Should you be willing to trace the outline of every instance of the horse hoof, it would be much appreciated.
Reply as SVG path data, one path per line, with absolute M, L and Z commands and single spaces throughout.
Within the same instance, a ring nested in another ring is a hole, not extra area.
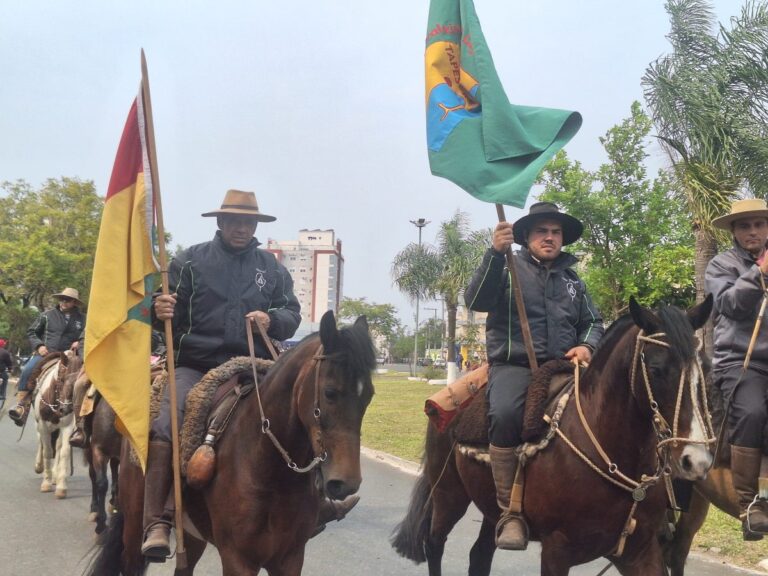
M 51 483 L 47 481 L 43 481 L 42 485 L 41 483 L 40 491 L 45 493 L 47 492 L 51 492 L 53 491 L 53 487 Z
M 55 492 L 55 497 L 58 499 L 65 499 L 67 496 L 67 489 L 57 489 Z
M 97 513 L 95 512 L 90 512 L 88 516 L 88 521 L 91 522 L 96 522 L 97 518 Z

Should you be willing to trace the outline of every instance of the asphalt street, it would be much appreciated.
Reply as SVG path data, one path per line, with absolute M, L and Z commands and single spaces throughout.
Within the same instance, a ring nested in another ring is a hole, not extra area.
M 69 497 L 64 500 L 56 500 L 52 493 L 39 493 L 40 478 L 33 470 L 36 437 L 33 426 L 28 426 L 21 442 L 16 442 L 20 431 L 5 415 L 6 405 L 0 417 L 0 485 L 2 489 L 0 502 L 0 576 L 75 576 L 81 574 L 85 565 L 84 560 L 93 544 L 93 525 L 87 521 L 90 492 L 90 483 L 79 451 L 75 451 L 75 471 L 69 486 Z M 388 537 L 405 512 L 414 475 L 394 466 L 387 460 L 368 455 L 363 457 L 363 484 L 360 492 L 361 501 L 345 520 L 332 524 L 321 534 L 309 542 L 303 574 L 309 576 L 365 575 L 370 576 L 427 576 L 427 568 L 399 557 L 389 546 Z M 445 576 L 460 576 L 466 574 L 469 550 L 479 530 L 480 516 L 473 509 L 451 534 L 443 564 Z M 498 552 L 494 560 L 493 575 L 532 576 L 538 574 L 538 544 L 532 544 L 527 552 Z M 688 574 L 699 576 L 736 576 L 747 572 L 696 558 L 689 561 Z M 215 548 L 210 547 L 195 573 L 206 576 L 221 574 Z M 604 559 L 571 570 L 574 576 L 596 575 L 607 563 Z M 148 573 L 153 576 L 173 574 L 173 562 L 162 565 L 154 565 Z M 605 574 L 614 576 L 618 573 L 612 567 Z

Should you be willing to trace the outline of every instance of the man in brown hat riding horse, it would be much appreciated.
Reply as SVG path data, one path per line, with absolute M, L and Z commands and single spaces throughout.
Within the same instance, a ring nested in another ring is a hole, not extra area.
M 43 312 L 30 326 L 27 332 L 30 344 L 34 353 L 22 369 L 17 388 L 17 405 L 8 411 L 9 416 L 18 426 L 23 426 L 28 416 L 35 384 L 29 382 L 29 377 L 45 355 L 54 352 L 81 349 L 83 340 L 86 317 L 78 308 L 82 305 L 78 290 L 67 287 L 59 293 L 51 295 L 59 301 L 56 306 Z
M 756 497 L 761 465 L 766 459 L 763 454 L 763 432 L 768 420 L 768 318 L 759 315 L 766 296 L 766 285 L 768 281 L 768 258 L 765 253 L 768 240 L 768 208 L 764 199 L 748 199 L 733 202 L 730 214 L 714 219 L 712 225 L 731 232 L 734 246 L 712 259 L 707 267 L 705 279 L 706 290 L 714 295 L 714 355 L 713 364 L 715 385 L 719 387 L 728 406 L 727 423 L 731 448 L 731 468 L 734 487 L 738 495 L 744 540 L 760 540 L 768 530 L 768 503 Z
M 515 447 L 521 444 L 524 407 L 531 371 L 522 334 L 521 323 L 516 310 L 509 272 L 505 267 L 505 255 L 513 242 L 523 246 L 515 260 L 515 269 L 519 277 L 537 361 L 541 364 L 549 360 L 563 357 L 588 362 L 594 349 L 604 332 L 602 318 L 588 294 L 584 283 L 571 267 L 578 261 L 575 257 L 562 251 L 562 247 L 578 240 L 584 228 L 579 220 L 561 212 L 554 203 L 540 202 L 532 205 L 528 214 L 513 224 L 501 221 L 495 228 L 492 243 L 465 292 L 465 299 L 469 309 L 488 313 L 486 324 L 486 346 L 490 366 L 488 387 L 490 456 L 498 503 L 503 512 L 496 530 L 496 546 L 503 549 L 519 550 L 527 548 L 527 526 L 519 509 L 513 506 L 521 502 L 511 496 L 518 464 Z
M 205 213 L 203 217 L 216 217 L 218 229 L 213 240 L 195 245 L 175 257 L 169 266 L 169 288 L 174 294 L 156 296 L 153 307 L 157 320 L 172 319 L 175 355 L 178 422 L 182 422 L 186 395 L 207 371 L 236 356 L 250 355 L 244 319 L 249 317 L 253 331 L 259 334 L 257 324 L 261 324 L 270 338 L 283 341 L 294 335 L 301 321 L 300 305 L 293 291 L 293 281 L 288 271 L 273 254 L 260 248 L 254 235 L 259 222 L 272 222 L 277 218 L 260 212 L 254 192 L 228 190 L 220 209 Z M 165 502 L 172 502 L 172 435 L 169 393 L 167 389 L 158 416 L 151 424 L 149 449 L 145 483 L 144 536 L 142 552 L 149 561 L 163 562 L 170 554 L 169 537 L 173 514 Z M 343 517 L 359 498 L 355 496 L 335 505 L 326 501 L 327 514 L 321 509 L 321 522 Z M 265 342 L 257 336 L 254 340 L 256 356 L 271 358 Z

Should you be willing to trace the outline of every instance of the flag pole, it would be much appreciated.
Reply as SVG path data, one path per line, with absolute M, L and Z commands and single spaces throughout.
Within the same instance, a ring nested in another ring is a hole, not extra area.
M 175 514 L 176 560 L 177 570 L 185 570 L 187 566 L 187 557 L 184 545 L 184 540 L 179 441 L 179 427 L 177 409 L 177 396 L 175 374 L 172 323 L 171 319 L 166 319 L 164 323 L 167 354 L 166 368 L 167 366 L 171 418 Z M 162 294 L 169 295 L 167 258 L 163 218 L 153 120 L 147 65 L 143 48 L 141 52 L 142 88 L 147 126 L 147 137 L 151 169 L 151 176 L 156 212 L 156 221 L 159 251 L 159 260 L 162 283 Z
M 515 259 L 510 245 L 505 255 L 509 272 L 517 310 L 520 321 L 523 340 L 531 370 L 536 370 L 538 366 L 533 346 L 532 337 L 523 298 L 521 287 L 515 265 Z M 506 222 L 504 206 L 499 203 L 495 204 L 499 222 Z

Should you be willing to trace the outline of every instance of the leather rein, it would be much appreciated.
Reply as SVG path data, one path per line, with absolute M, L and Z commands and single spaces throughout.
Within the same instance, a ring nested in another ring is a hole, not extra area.
M 256 394 L 260 417 L 262 434 L 266 435 L 280 454 L 290 469 L 297 473 L 306 473 L 311 471 L 319 465 L 327 460 L 328 455 L 323 445 L 322 438 L 322 433 L 320 425 L 321 411 L 319 403 L 319 376 L 322 361 L 328 359 L 321 344 L 313 355 L 314 377 L 314 403 L 313 416 L 318 426 L 317 442 L 320 449 L 320 455 L 315 455 L 310 463 L 303 467 L 299 467 L 272 432 L 270 421 L 265 415 L 259 390 L 254 343 L 250 319 L 246 318 L 246 329 Z M 301 372 L 299 380 L 303 380 L 308 369 L 304 368 Z
M 558 423 L 552 420 L 551 424 L 557 434 L 589 467 L 606 480 L 620 488 L 631 493 L 633 504 L 616 548 L 615 556 L 621 556 L 628 536 L 634 531 L 635 525 L 634 515 L 638 504 L 646 498 L 647 491 L 663 478 L 671 506 L 677 507 L 672 485 L 670 459 L 670 448 L 682 444 L 713 444 L 716 440 L 708 409 L 703 369 L 697 353 L 695 357 L 695 363 L 681 371 L 672 428 L 662 415 L 653 394 L 644 353 L 645 345 L 650 344 L 670 348 L 669 344 L 661 339 L 666 333 L 647 335 L 641 329 L 637 336 L 630 374 L 630 387 L 633 397 L 637 399 L 635 384 L 639 366 L 652 414 L 652 422 L 656 437 L 656 472 L 652 475 L 642 474 L 639 480 L 634 480 L 621 472 L 617 464 L 610 459 L 592 430 L 583 412 L 580 396 L 580 369 L 577 362 L 575 369 L 574 395 L 580 421 L 592 444 L 607 467 L 607 471 L 596 464 L 563 433 Z M 704 441 L 678 437 L 680 412 L 687 383 L 690 391 L 694 416 L 699 422 L 707 437 Z M 702 385 L 694 386 L 694 371 Z M 704 412 L 698 407 L 701 403 Z M 700 397 L 697 402 L 697 390 Z

